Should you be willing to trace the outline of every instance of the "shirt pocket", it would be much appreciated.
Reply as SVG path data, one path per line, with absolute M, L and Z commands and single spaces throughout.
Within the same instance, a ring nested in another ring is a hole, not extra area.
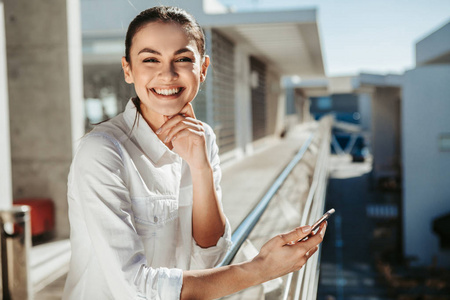
M 160 195 L 158 196 L 154 196 L 134 198 L 131 199 L 132 203 L 132 209 L 134 214 L 134 218 L 137 224 L 141 224 L 146 225 L 152 227 L 162 227 L 166 224 L 174 220 L 178 217 L 178 201 L 175 196 L 167 195 Z

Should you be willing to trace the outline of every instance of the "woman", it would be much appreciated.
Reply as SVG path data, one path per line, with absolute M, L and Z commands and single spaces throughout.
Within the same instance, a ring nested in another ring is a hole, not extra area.
M 68 184 L 69 214 L 71 229 L 72 258 L 64 295 L 65 299 L 209 299 L 220 297 L 299 269 L 316 250 L 323 237 L 325 227 L 305 242 L 294 242 L 311 233 L 309 226 L 298 228 L 287 234 L 278 236 L 268 242 L 254 260 L 242 264 L 213 269 L 221 260 L 230 246 L 230 227 L 222 211 L 221 202 L 219 156 L 214 134 L 210 127 L 196 119 L 190 102 L 195 98 L 201 82 L 205 80 L 210 59 L 205 54 L 204 34 L 192 16 L 178 8 L 160 6 L 143 11 L 130 23 L 125 41 L 126 49 L 122 62 L 126 82 L 134 85 L 137 97 L 131 100 L 123 113 L 99 125 L 83 138 L 72 163 Z

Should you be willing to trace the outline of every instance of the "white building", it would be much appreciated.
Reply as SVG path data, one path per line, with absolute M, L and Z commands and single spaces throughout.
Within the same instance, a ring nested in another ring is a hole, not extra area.
M 422 265 L 430 265 L 435 258 L 439 267 L 450 266 L 450 249 L 444 249 L 440 247 L 438 236 L 432 230 L 432 223 L 435 218 L 450 213 L 450 23 L 424 38 L 416 44 L 416 68 L 406 72 L 404 76 L 402 110 L 402 141 L 403 173 L 404 255 L 413 259 L 414 263 Z

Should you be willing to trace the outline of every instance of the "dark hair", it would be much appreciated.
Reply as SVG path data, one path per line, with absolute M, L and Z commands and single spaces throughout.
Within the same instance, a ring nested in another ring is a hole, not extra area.
M 205 54 L 205 37 L 202 29 L 193 16 L 181 8 L 168 6 L 156 6 L 143 11 L 133 19 L 128 28 L 125 41 L 125 58 L 128 63 L 130 63 L 130 49 L 132 44 L 132 40 L 134 36 L 141 28 L 149 23 L 155 22 L 172 23 L 179 24 L 185 31 L 189 38 L 195 41 L 199 52 L 202 58 Z
M 129 25 L 126 35 L 125 44 L 125 58 L 127 62 L 131 64 L 130 53 L 133 38 L 135 35 L 141 28 L 149 23 L 155 22 L 172 23 L 179 24 L 185 31 L 189 38 L 195 41 L 201 57 L 204 57 L 206 51 L 205 48 L 205 38 L 203 30 L 193 16 L 181 8 L 169 6 L 156 6 L 143 11 L 133 19 Z M 141 112 L 139 96 L 132 99 L 137 110 L 136 115 Z M 137 117 L 132 127 L 134 128 Z

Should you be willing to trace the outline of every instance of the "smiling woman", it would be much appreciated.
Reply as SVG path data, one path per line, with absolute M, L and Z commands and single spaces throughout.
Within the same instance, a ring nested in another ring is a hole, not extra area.
M 222 210 L 220 182 L 221 174 L 219 157 L 214 133 L 208 125 L 196 119 L 191 103 L 197 95 L 200 83 L 205 80 L 210 58 L 205 55 L 203 31 L 191 15 L 178 8 L 160 6 L 143 11 L 130 23 L 126 38 L 126 50 L 122 63 L 126 83 L 133 84 L 137 97 L 130 100 L 123 113 L 97 126 L 83 138 L 73 160 L 68 181 L 69 216 L 71 227 L 72 257 L 63 299 L 209 299 L 221 297 L 299 269 L 317 249 L 325 231 L 325 223 L 317 234 L 312 234 L 309 225 L 274 238 L 265 244 L 256 258 L 243 264 L 211 269 L 221 261 L 230 246 L 230 227 Z M 296 242 L 308 235 L 312 236 L 306 242 Z

